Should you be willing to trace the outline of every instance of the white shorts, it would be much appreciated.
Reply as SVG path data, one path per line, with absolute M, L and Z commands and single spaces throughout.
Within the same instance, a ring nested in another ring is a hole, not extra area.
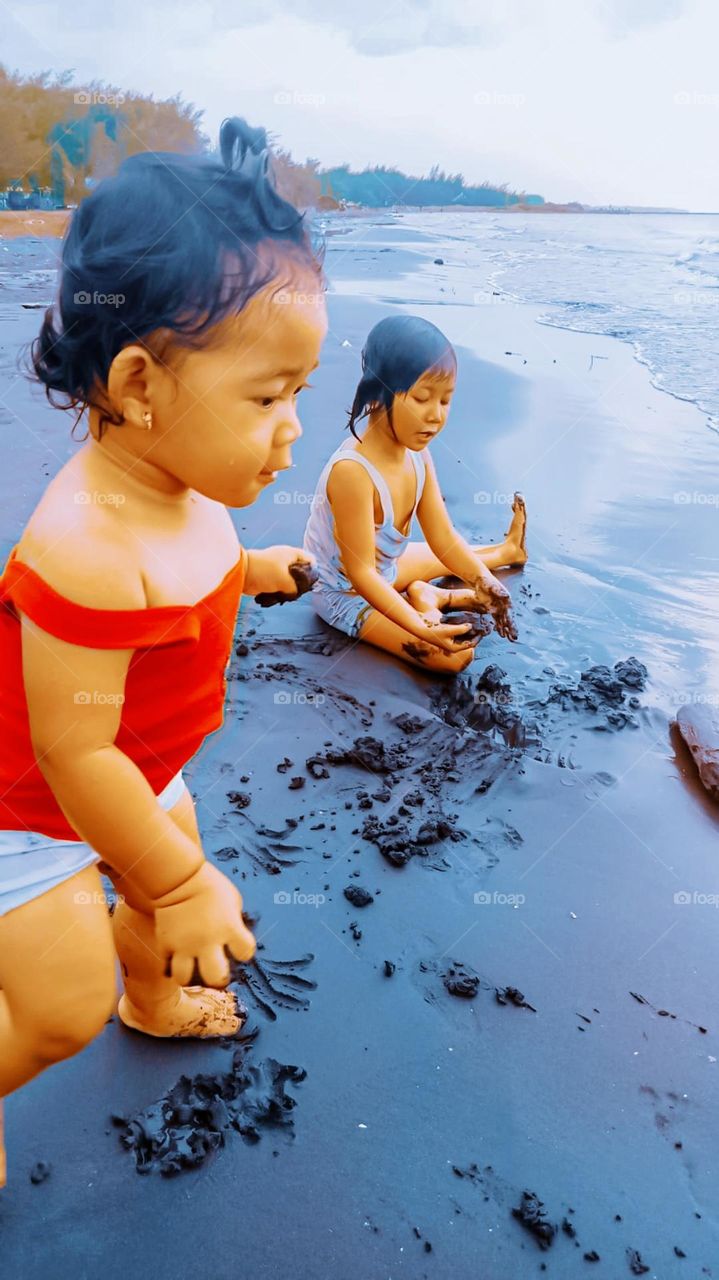
M 101 860 L 99 855 L 85 841 L 56 839 L 39 833 L 22 830 L 0 831 L 0 916 L 5 914 L 48 891 L 85 868 Z M 174 807 L 186 789 L 181 769 L 156 798 L 165 811 Z

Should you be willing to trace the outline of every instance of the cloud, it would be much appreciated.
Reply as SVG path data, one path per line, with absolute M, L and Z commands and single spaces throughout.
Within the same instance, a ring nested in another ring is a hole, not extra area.
M 638 30 L 675 20 L 683 16 L 685 9 L 685 0 L 597 0 L 596 7 L 597 17 L 610 34 L 620 38 L 632 34 Z
M 214 22 L 229 30 L 279 19 L 289 14 L 295 19 L 311 25 L 326 26 L 344 35 L 354 51 L 369 57 L 382 57 L 429 47 L 495 47 L 527 12 L 527 0 L 484 0 L 481 22 L 477 22 L 477 7 L 473 0 L 363 0 L 361 7 L 353 0 L 343 4 L 333 0 L 273 0 L 250 0 L 239 9 L 235 0 L 212 0 L 211 7 Z

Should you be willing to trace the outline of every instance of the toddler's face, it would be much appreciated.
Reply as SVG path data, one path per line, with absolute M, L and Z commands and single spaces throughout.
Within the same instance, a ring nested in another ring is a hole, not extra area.
M 161 446 L 174 476 L 190 487 L 231 507 L 245 507 L 254 502 L 263 489 L 272 484 L 278 472 L 291 467 L 291 446 L 302 434 L 296 398 L 318 361 L 321 347 L 328 328 L 323 292 L 313 276 L 278 290 L 276 283 L 255 296 L 240 315 L 217 326 L 218 343 L 183 356 L 177 370 L 173 394 L 160 409 L 170 428 Z
M 455 371 L 439 374 L 424 374 L 406 393 L 395 395 L 392 410 L 392 420 L 396 436 L 402 445 L 414 451 L 418 451 L 431 444 L 433 440 L 445 426 L 456 381 Z

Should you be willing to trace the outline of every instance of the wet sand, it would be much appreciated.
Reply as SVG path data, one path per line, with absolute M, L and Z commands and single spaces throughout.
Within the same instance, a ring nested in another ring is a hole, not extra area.
M 454 520 L 473 540 L 499 540 L 509 520 L 508 497 L 521 488 L 530 516 L 528 567 L 502 575 L 513 596 L 520 640 L 483 639 L 468 675 L 452 683 L 429 678 L 325 628 L 306 602 L 263 609 L 245 600 L 239 618 L 225 723 L 186 771 L 208 854 L 237 879 L 262 947 L 237 987 L 251 1012 L 240 1046 L 157 1042 L 110 1024 L 94 1045 L 13 1095 L 6 1108 L 11 1183 L 0 1197 L 0 1232 L 9 1274 L 26 1277 L 212 1274 L 217 1277 L 499 1280 L 536 1275 L 697 1277 L 719 1273 L 715 1143 L 717 1047 L 717 810 L 698 785 L 691 758 L 669 726 L 681 702 L 718 694 L 716 507 L 694 495 L 712 491 L 716 443 L 699 412 L 659 392 L 620 342 L 539 327 L 535 310 L 497 301 L 463 306 L 450 244 L 383 219 L 376 227 L 365 220 L 330 239 L 330 332 L 305 410 L 296 468 L 234 522 L 247 546 L 300 541 L 317 473 L 341 434 L 370 325 L 401 302 L 438 323 L 458 347 L 459 381 L 450 421 L 433 454 Z M 21 273 L 47 269 L 46 244 L 18 241 L 1 264 L 0 336 L 7 466 L 0 549 L 4 558 L 48 479 L 74 450 L 67 421 L 11 373 L 17 345 L 35 334 L 39 314 L 20 305 L 51 296 L 45 279 Z M 163 1178 L 181 1152 L 198 1166 Z M 47 1179 L 30 1182 L 39 1161 L 51 1165 Z

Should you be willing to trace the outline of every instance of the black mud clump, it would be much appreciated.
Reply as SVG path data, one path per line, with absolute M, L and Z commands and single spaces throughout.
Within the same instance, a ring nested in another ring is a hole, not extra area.
M 442 976 L 443 983 L 447 991 L 452 995 L 467 999 L 472 999 L 477 995 L 480 985 L 480 976 L 467 966 L 458 962 L 451 964 Z
M 355 738 L 351 747 L 339 750 L 329 749 L 323 757 L 325 762 L 334 765 L 352 765 L 375 774 L 390 775 L 400 770 L 406 762 L 406 752 L 402 744 L 388 744 L 373 736 L 366 735 Z
M 488 614 L 471 611 L 455 611 L 443 613 L 443 625 L 468 626 L 468 630 L 453 637 L 453 643 L 459 645 L 469 641 L 475 645 L 492 632 L 492 623 Z
M 30 1173 L 30 1180 L 33 1185 L 38 1185 L 45 1181 L 49 1178 L 51 1171 L 51 1166 L 48 1162 L 40 1160 L 34 1165 Z
M 246 1065 L 244 1049 L 235 1050 L 231 1070 L 224 1072 L 183 1076 L 161 1099 L 129 1117 L 112 1115 L 112 1124 L 121 1129 L 120 1140 L 125 1149 L 134 1153 L 137 1173 L 159 1172 L 167 1177 L 198 1166 L 223 1145 L 234 1130 L 248 1143 L 258 1143 L 263 1130 L 284 1130 L 291 1134 L 293 1127 L 292 1113 L 297 1100 L 286 1092 L 286 1085 L 299 1083 L 307 1076 L 304 1070 L 269 1058 L 255 1066 Z
M 650 1267 L 644 1263 L 639 1252 L 635 1249 L 629 1247 L 626 1252 L 629 1269 L 632 1275 L 638 1276 L 646 1274 L 650 1271 Z
M 597 717 L 602 717 L 593 725 L 594 729 L 605 731 L 619 730 L 628 727 L 637 727 L 638 721 L 633 713 L 642 707 L 635 691 L 644 689 L 648 674 L 646 667 L 635 658 L 631 657 L 615 664 L 613 670 L 604 665 L 595 665 L 582 672 L 578 683 L 574 684 L 570 681 L 560 681 L 552 685 L 543 705 L 554 703 L 565 709 L 571 706 L 581 707 Z
M 343 892 L 346 899 L 355 907 L 362 908 L 367 906 L 374 902 L 374 896 L 366 889 L 357 885 L 352 885 L 345 888 Z
M 522 1194 L 522 1199 L 520 1205 L 512 1208 L 512 1214 L 534 1237 L 541 1250 L 546 1250 L 552 1245 L 557 1232 L 557 1227 L 546 1219 L 544 1203 L 532 1192 L 525 1190 Z
M 310 562 L 298 559 L 289 566 L 289 573 L 296 585 L 296 593 L 274 592 L 263 592 L 255 597 L 257 604 L 264 608 L 291 601 L 296 600 L 301 596 L 311 590 L 318 577 L 317 570 L 313 568 Z
M 495 988 L 495 999 L 498 1004 L 503 1005 L 511 1004 L 519 1008 L 525 1008 L 531 1011 L 536 1012 L 535 1008 L 525 1000 L 523 993 L 513 986 L 509 986 L 502 988 Z
M 536 726 L 525 721 L 516 705 L 512 689 L 502 668 L 492 663 L 477 677 L 464 677 L 438 689 L 434 698 L 434 710 L 448 725 L 463 731 L 470 729 L 483 734 L 501 735 L 507 747 L 523 748 L 537 740 Z
M 415 856 L 427 856 L 434 846 L 444 841 L 458 841 L 466 839 L 466 834 L 454 825 L 453 819 L 442 816 L 431 817 L 411 823 L 394 814 L 383 820 L 371 813 L 365 820 L 361 832 L 363 838 L 376 846 L 383 857 L 395 867 L 403 867 Z

